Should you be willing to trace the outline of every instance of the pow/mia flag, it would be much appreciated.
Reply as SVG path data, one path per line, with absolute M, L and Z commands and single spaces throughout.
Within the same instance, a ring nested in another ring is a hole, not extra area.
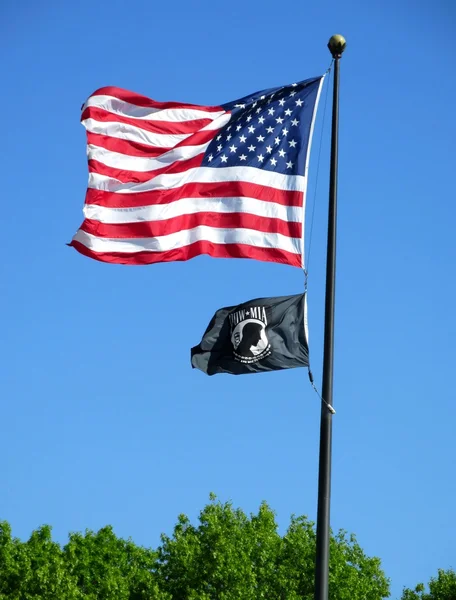
M 225 307 L 215 313 L 199 345 L 191 349 L 191 365 L 209 375 L 220 373 L 241 374 L 254 373 L 308 366 L 307 320 L 306 315 L 306 294 L 256 299 L 237 306 Z

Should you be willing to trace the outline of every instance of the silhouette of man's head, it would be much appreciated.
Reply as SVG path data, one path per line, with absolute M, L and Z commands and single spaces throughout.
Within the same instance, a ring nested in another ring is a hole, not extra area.
M 260 340 L 263 327 L 258 323 L 252 322 L 248 322 L 244 327 L 242 331 L 242 339 L 236 351 L 239 355 L 244 356 L 254 356 L 250 349 L 252 346 L 256 346 Z

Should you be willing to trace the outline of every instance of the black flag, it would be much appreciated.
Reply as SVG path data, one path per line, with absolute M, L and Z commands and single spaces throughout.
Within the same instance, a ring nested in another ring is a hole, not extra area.
M 211 375 L 219 373 L 241 374 L 254 373 L 308 366 L 307 322 L 306 317 L 306 294 L 299 295 L 256 299 L 237 306 L 225 307 L 215 313 L 199 345 L 191 349 L 191 366 Z

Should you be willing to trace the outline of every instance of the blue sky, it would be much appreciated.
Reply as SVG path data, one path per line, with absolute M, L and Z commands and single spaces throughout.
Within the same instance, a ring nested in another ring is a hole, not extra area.
M 10 521 L 15 535 L 25 539 L 39 524 L 51 523 L 56 539 L 64 543 L 68 532 L 112 524 L 118 534 L 153 547 L 183 511 L 194 520 L 212 492 L 249 512 L 266 499 L 275 510 L 282 532 L 292 513 L 316 516 L 319 417 L 320 405 L 302 369 L 252 376 L 210 378 L 190 368 L 189 349 L 198 342 L 215 309 L 257 297 L 300 293 L 303 275 L 297 268 L 251 261 L 198 258 L 188 262 L 136 267 L 108 265 L 89 260 L 66 246 L 81 222 L 87 175 L 84 131 L 79 122 L 81 104 L 96 89 L 107 84 L 122 87 L 154 98 L 212 105 L 227 102 L 254 91 L 318 75 L 330 65 L 326 42 L 333 33 L 342 32 L 349 42 L 341 66 L 339 197 L 333 467 L 332 526 L 356 533 L 366 553 L 379 556 L 392 582 L 392 597 L 442 568 L 455 567 L 456 447 L 454 433 L 454 269 L 455 261 L 454 146 L 455 132 L 452 28 L 456 10 L 450 0 L 430 2 L 294 2 L 279 4 L 266 0 L 224 4 L 210 1 L 165 3 L 104 1 L 18 3 L 7 0 L 1 6 L 1 52 L 6 62 L 3 70 L 2 183 L 3 212 L 0 309 L 3 313 L 0 392 L 2 403 L 0 517 Z M 324 118 L 325 86 L 318 116 L 310 167 L 309 208 L 315 203 L 309 275 L 309 316 L 312 369 L 319 386 L 321 379 L 326 221 L 328 189 L 330 97 Z

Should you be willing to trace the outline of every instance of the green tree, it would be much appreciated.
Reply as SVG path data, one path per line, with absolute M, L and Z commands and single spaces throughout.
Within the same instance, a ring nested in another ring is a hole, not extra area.
M 115 535 L 111 527 L 105 527 L 96 532 L 72 533 L 63 548 L 51 539 L 51 528 L 43 527 L 34 532 L 26 543 L 13 538 L 8 523 L 0 523 L 0 600 L 280 600 L 313 600 L 315 545 L 314 525 L 304 517 L 293 517 L 286 533 L 280 536 L 273 511 L 263 502 L 257 513 L 249 516 L 229 503 L 221 503 L 211 496 L 211 501 L 201 512 L 197 524 L 192 524 L 186 516 L 180 515 L 171 536 L 164 535 L 157 550 L 140 547 Z M 388 596 L 389 583 L 381 569 L 380 560 L 366 556 L 354 537 L 340 532 L 331 538 L 330 600 L 381 600 Z
M 456 600 L 456 573 L 453 569 L 445 570 L 439 569 L 436 577 L 431 578 L 429 585 L 429 591 L 427 592 L 424 584 L 420 583 L 412 590 L 407 588 L 403 590 L 402 600 Z
M 262 504 L 257 514 L 248 517 L 239 509 L 234 509 L 230 503 L 221 504 L 213 497 L 200 514 L 198 526 L 193 526 L 185 515 L 180 516 L 172 537 L 162 535 L 162 544 L 159 549 L 159 571 L 162 587 L 173 599 L 186 600 L 250 600 L 254 599 L 295 600 L 312 600 L 314 583 L 315 535 L 313 524 L 304 517 L 293 517 L 286 533 L 283 537 L 279 535 L 274 513 L 266 504 Z M 330 600 L 380 600 L 389 596 L 389 582 L 381 569 L 379 559 L 367 557 L 358 544 L 354 536 L 348 537 L 343 531 L 331 538 L 330 587 Z
M 63 555 L 68 572 L 76 583 L 81 598 L 85 600 L 165 600 L 167 595 L 160 594 L 156 575 L 157 553 L 152 550 L 137 546 L 130 540 L 123 540 L 115 535 L 110 526 L 101 529 L 96 533 L 88 531 L 83 535 L 79 533 L 70 534 L 69 541 L 63 550 Z
M 10 526 L 4 522 L 0 524 L 0 600 L 53 600 L 60 598 L 67 600 L 76 600 L 81 597 L 73 579 L 68 572 L 60 546 L 51 540 L 51 527 L 45 526 L 33 532 L 29 540 L 24 543 L 17 539 L 12 537 Z
M 78 533 L 71 534 L 68 543 L 63 549 L 51 539 L 51 528 L 43 527 L 32 533 L 29 540 L 23 543 L 11 536 L 11 527 L 3 521 L 0 525 L 0 600 L 170 600 L 166 594 L 160 592 L 156 574 L 157 555 L 155 551 L 136 546 L 133 542 L 120 539 L 113 532 L 111 527 L 106 527 L 95 533 L 88 531 L 83 535 Z

